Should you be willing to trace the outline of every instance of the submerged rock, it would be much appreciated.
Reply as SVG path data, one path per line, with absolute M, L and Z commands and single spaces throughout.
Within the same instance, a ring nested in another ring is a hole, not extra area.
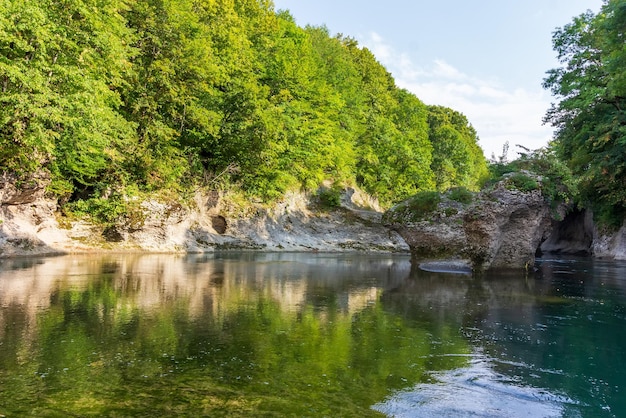
M 421 270 L 432 272 L 444 273 L 463 274 L 472 274 L 472 266 L 470 260 L 436 260 L 434 261 L 428 261 L 420 262 L 418 266 Z

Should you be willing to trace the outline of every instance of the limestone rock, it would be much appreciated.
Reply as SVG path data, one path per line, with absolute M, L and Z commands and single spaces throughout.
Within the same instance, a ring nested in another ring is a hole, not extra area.
M 50 182 L 49 176 L 44 172 L 37 173 L 26 179 L 19 179 L 9 173 L 5 172 L 0 174 L 0 205 L 4 206 L 11 205 L 20 205 L 29 204 L 44 198 L 46 188 Z
M 618 231 L 607 231 L 599 230 L 596 226 L 594 229 L 594 238 L 591 248 L 591 252 L 594 257 L 605 258 L 619 260 L 626 260 L 626 219 L 624 225 Z
M 586 255 L 609 259 L 626 260 L 626 225 L 616 230 L 602 228 L 593 221 L 593 214 L 591 210 L 574 210 L 568 213 L 562 221 L 554 223 L 553 231 L 546 241 L 541 244 L 540 249 L 542 253 L 548 253 Z
M 343 191 L 340 207 L 329 210 L 316 207 L 314 199 L 304 193 L 291 193 L 275 206 L 251 205 L 246 208 L 246 213 L 239 213 L 231 208 L 225 198 L 217 193 L 197 194 L 193 202 L 182 205 L 177 202 L 163 202 L 152 199 L 134 202 L 132 212 L 121 218 L 114 225 L 102 226 L 89 223 L 85 220 L 67 219 L 57 212 L 57 201 L 45 199 L 45 182 L 34 182 L 32 187 L 22 190 L 17 188 L 6 175 L 0 185 L 0 195 L 3 199 L 0 209 L 0 257 L 57 253 L 70 253 L 96 251 L 205 252 L 223 249 L 261 249 L 273 251 L 351 251 L 408 252 L 409 248 L 399 234 L 380 224 L 381 212 L 371 209 L 375 202 L 368 202 L 361 192 L 352 189 Z
M 591 211 L 581 210 L 573 210 L 564 217 L 563 221 L 553 221 L 553 226 L 552 233 L 540 246 L 541 253 L 573 254 L 576 255 L 590 255 L 592 252 L 592 247 L 594 240 L 594 235 L 597 235 L 595 228 Z
M 461 204 L 451 199 L 451 193 L 445 193 L 432 211 L 416 220 L 411 220 L 410 204 L 403 203 L 393 208 L 384 215 L 384 222 L 399 233 L 407 242 L 414 256 L 419 259 L 436 259 L 465 260 L 469 261 L 474 270 L 481 271 L 489 269 L 527 268 L 534 262 L 535 254 L 539 246 L 551 234 L 554 219 L 564 216 L 565 207 L 551 208 L 539 190 L 523 191 L 514 188 L 505 180 L 497 183 L 491 188 L 474 195 L 472 201 Z
M 64 253 L 62 248 L 69 242 L 66 232 L 59 227 L 56 217 L 57 202 L 53 199 L 46 198 L 45 190 L 49 183 L 49 177 L 41 173 L 35 175 L 28 179 L 18 181 L 14 176 L 4 173 L 0 177 L 0 257 Z

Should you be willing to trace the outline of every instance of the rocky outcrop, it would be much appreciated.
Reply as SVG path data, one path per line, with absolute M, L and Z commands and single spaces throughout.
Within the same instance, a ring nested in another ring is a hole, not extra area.
M 594 229 L 594 236 L 591 247 L 591 254 L 596 257 L 620 260 L 626 260 L 626 220 L 623 225 L 618 231 L 602 230 L 596 227 Z
M 0 204 L 3 206 L 10 206 L 31 204 L 44 198 L 45 194 L 45 189 L 50 181 L 49 176 L 44 172 L 37 173 L 26 179 L 21 179 L 7 172 L 4 172 L 0 174 Z
M 0 177 L 0 257 L 29 254 L 48 254 L 60 252 L 55 248 L 65 240 L 64 233 L 60 232 L 58 226 L 55 215 L 57 205 L 55 200 L 47 198 L 45 192 L 46 188 L 49 183 L 49 177 L 44 174 L 37 174 L 28 179 L 18 179 L 4 172 Z
M 54 199 L 47 199 L 44 192 L 48 181 L 45 177 L 35 178 L 23 189 L 15 187 L 15 183 L 4 177 L 0 186 L 0 257 L 61 253 L 75 253 L 97 251 L 203 252 L 225 249 L 261 249 L 271 251 L 351 251 L 408 252 L 408 246 L 398 234 L 380 223 L 381 212 L 373 209 L 375 201 L 369 201 L 355 189 L 344 190 L 339 207 L 330 209 L 319 207 L 314 196 L 297 193 L 288 194 L 285 199 L 272 207 L 250 204 L 244 209 L 233 208 L 228 198 L 216 193 L 197 193 L 194 200 L 184 205 L 179 202 L 165 202 L 152 199 L 133 203 L 133 213 L 113 225 L 104 226 L 62 216 Z
M 445 193 L 432 211 L 416 220 L 412 213 L 410 200 L 395 207 L 385 214 L 384 222 L 399 233 L 407 242 L 415 258 L 424 260 L 431 259 L 448 259 L 460 262 L 464 261 L 476 271 L 491 269 L 516 268 L 527 268 L 534 263 L 535 254 L 541 243 L 549 237 L 554 227 L 554 221 L 564 215 L 565 207 L 553 208 L 546 202 L 539 189 L 527 191 L 517 189 L 506 179 L 497 183 L 491 188 L 474 195 L 472 199 L 463 203 L 454 200 L 454 193 Z
M 607 259 L 626 260 L 626 225 L 617 230 L 613 230 L 600 227 L 594 222 L 593 213 L 589 210 L 574 210 L 568 213 L 562 221 L 555 221 L 552 233 L 541 245 L 539 249 L 541 253 L 585 255 Z

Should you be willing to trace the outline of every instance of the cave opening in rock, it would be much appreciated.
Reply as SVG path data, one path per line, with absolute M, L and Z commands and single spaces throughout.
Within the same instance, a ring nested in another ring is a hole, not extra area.
M 544 254 L 590 255 L 593 236 L 593 224 L 592 215 L 589 211 L 581 210 L 573 210 L 565 216 L 562 221 L 555 221 L 551 233 L 539 246 L 536 251 L 537 256 Z

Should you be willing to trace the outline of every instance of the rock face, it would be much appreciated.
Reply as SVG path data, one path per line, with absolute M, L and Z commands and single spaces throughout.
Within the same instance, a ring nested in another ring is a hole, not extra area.
M 594 236 L 598 235 L 593 222 L 593 214 L 589 211 L 574 210 L 568 213 L 562 221 L 554 221 L 552 233 L 539 247 L 540 253 L 574 254 L 577 255 L 592 255 L 592 245 L 594 241 Z
M 601 231 L 594 227 L 594 238 L 591 247 L 591 254 L 596 257 L 620 260 L 626 260 L 626 219 L 624 225 L 617 231 Z
M 0 257 L 13 255 L 34 254 L 46 254 L 58 252 L 53 247 L 65 240 L 64 233 L 59 231 L 58 225 L 55 217 L 56 201 L 46 198 L 45 189 L 49 182 L 49 178 L 44 175 L 37 175 L 25 181 L 20 181 L 5 173 L 0 176 Z
M 177 202 L 164 203 L 156 200 L 138 201 L 134 215 L 106 228 L 79 220 L 70 220 L 59 214 L 56 201 L 45 197 L 44 191 L 48 181 L 45 177 L 35 178 L 22 190 L 6 176 L 0 180 L 0 257 L 62 253 L 102 251 L 201 252 L 208 252 L 223 249 L 262 249 L 272 251 L 354 251 L 409 252 L 408 246 L 398 234 L 380 224 L 381 212 L 372 209 L 371 203 L 364 206 L 365 200 L 361 194 L 349 188 L 341 197 L 341 206 L 330 210 L 318 208 L 314 197 L 296 193 L 287 195 L 283 201 L 271 208 L 251 205 L 245 213 L 238 213 L 229 206 L 226 199 L 215 193 L 197 194 L 194 201 L 184 206 Z
M 44 198 L 45 194 L 45 187 L 49 182 L 49 176 L 42 172 L 34 175 L 30 178 L 25 180 L 21 180 L 8 173 L 0 173 L 0 204 L 3 206 L 9 206 L 29 204 L 33 203 Z
M 626 225 L 617 230 L 604 230 L 594 223 L 592 211 L 586 210 L 575 210 L 566 215 L 562 222 L 555 222 L 552 234 L 541 245 L 539 250 L 543 253 L 572 254 L 579 255 L 589 255 L 593 257 L 620 260 L 626 260 Z
M 492 188 L 476 194 L 471 201 L 464 204 L 453 200 L 450 193 L 444 196 L 435 209 L 423 219 L 411 220 L 411 202 L 405 202 L 393 208 L 384 215 L 384 222 L 399 233 L 407 242 L 414 256 L 418 259 L 446 259 L 467 261 L 475 271 L 510 268 L 528 268 L 534 262 L 535 254 L 540 244 L 549 237 L 554 227 L 555 218 L 562 217 L 565 211 L 564 207 L 554 209 L 547 203 L 539 190 L 522 191 L 509 187 L 509 183 L 505 180 L 498 183 Z

